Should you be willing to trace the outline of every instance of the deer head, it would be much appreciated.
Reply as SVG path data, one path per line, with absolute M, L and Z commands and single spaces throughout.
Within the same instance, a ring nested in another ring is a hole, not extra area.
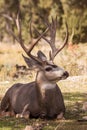
M 22 38 L 21 21 L 19 17 L 19 13 L 17 16 L 17 17 L 16 21 L 15 21 L 17 29 L 18 29 L 18 36 L 17 36 L 12 32 L 13 31 L 9 29 L 9 33 L 19 42 L 21 46 L 28 56 L 29 57 L 25 57 L 23 54 L 23 57 L 25 61 L 30 68 L 37 68 L 38 70 L 38 81 L 40 80 L 41 82 L 41 78 L 46 81 L 53 82 L 55 82 L 62 79 L 66 79 L 68 76 L 69 75 L 68 72 L 56 65 L 55 65 L 53 61 L 55 57 L 64 47 L 67 44 L 68 40 L 68 28 L 66 23 L 66 34 L 64 42 L 61 48 L 56 48 L 55 44 L 55 40 L 57 27 L 57 22 L 58 24 L 57 17 L 55 18 L 57 19 L 53 19 L 52 17 L 52 21 L 51 23 L 47 21 L 45 22 L 47 23 L 45 23 L 47 27 L 45 31 L 44 32 L 40 34 L 37 30 L 36 28 L 35 30 L 39 36 L 38 37 L 36 41 L 37 42 L 32 42 L 34 40 L 31 40 L 31 44 L 30 45 L 28 49 L 24 44 L 24 42 Z M 39 50 L 37 53 L 37 56 L 32 55 L 31 53 L 33 49 L 40 40 L 42 37 L 50 46 L 52 50 L 52 51 L 49 52 L 49 55 L 50 59 L 48 60 L 46 56 L 43 52 Z M 50 33 L 50 40 L 47 39 L 44 35 L 48 30 Z M 31 25 L 30 23 L 30 33 L 32 37 Z

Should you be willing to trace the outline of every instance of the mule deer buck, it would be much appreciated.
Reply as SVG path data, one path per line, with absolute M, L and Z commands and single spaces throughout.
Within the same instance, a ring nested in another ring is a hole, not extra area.
M 23 54 L 23 57 L 28 66 L 33 69 L 37 69 L 36 81 L 25 84 L 19 83 L 15 84 L 10 88 L 8 90 L 3 98 L 1 102 L 1 111 L 4 112 L 13 112 L 16 116 L 21 117 L 27 117 L 27 118 L 31 117 L 38 118 L 36 117 L 47 118 L 63 118 L 63 116 L 65 112 L 65 107 L 63 97 L 61 91 L 56 83 L 56 82 L 60 80 L 65 79 L 69 76 L 68 72 L 56 65 L 55 65 L 53 61 L 55 57 L 64 47 L 67 43 L 68 39 L 68 28 L 66 24 L 66 34 L 64 42 L 61 48 L 59 50 L 55 45 L 55 41 L 57 26 L 57 18 L 53 19 L 52 17 L 52 21 L 51 23 L 47 21 L 46 22 L 46 26 L 47 26 L 46 30 L 42 33 L 40 34 L 37 30 L 37 34 L 39 35 L 36 41 L 37 42 L 32 43 L 32 40 L 29 48 L 26 47 L 22 38 L 22 32 L 21 25 L 19 17 L 18 17 L 16 22 L 17 24 L 18 34 L 20 35 L 16 36 L 10 29 L 10 32 L 14 38 L 18 41 L 23 49 L 29 57 L 25 57 Z M 33 49 L 42 37 L 50 46 L 52 50 L 52 51 L 49 52 L 49 55 L 50 59 L 48 60 L 46 56 L 43 52 L 39 50 L 37 53 L 37 56 L 36 56 L 32 54 L 31 53 Z M 50 34 L 50 39 L 47 39 L 44 34 L 47 32 L 48 30 Z

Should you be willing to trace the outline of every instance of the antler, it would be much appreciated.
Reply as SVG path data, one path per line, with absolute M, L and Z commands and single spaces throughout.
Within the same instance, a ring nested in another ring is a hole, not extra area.
M 54 20 L 52 17 L 52 21 L 50 24 L 47 20 L 45 23 L 47 27 L 47 28 L 44 32 L 40 34 L 35 28 L 35 30 L 38 34 L 39 35 L 36 41 L 37 42 L 32 42 L 34 40 L 31 40 L 31 43 L 29 47 L 30 48 L 26 48 L 26 45 L 25 47 L 24 42 L 22 38 L 21 23 L 21 21 L 19 17 L 20 11 L 19 11 L 17 15 L 17 19 L 15 21 L 18 31 L 18 36 L 16 36 L 12 30 L 8 27 L 9 31 L 10 34 L 19 42 L 21 46 L 24 50 L 28 56 L 41 63 L 41 60 L 37 57 L 31 54 L 31 52 L 36 44 L 38 43 L 41 38 L 42 38 L 49 43 L 50 47 L 51 47 L 52 51 L 49 52 L 50 60 L 51 60 L 53 61 L 56 55 L 64 48 L 68 41 L 68 27 L 66 22 L 65 26 L 66 24 L 66 34 L 65 39 L 62 46 L 60 48 L 56 48 L 55 41 L 57 26 L 58 21 L 57 20 L 57 16 Z M 50 40 L 49 40 L 43 35 L 49 30 L 50 32 Z M 12 18 L 5 15 L 4 16 L 4 17 L 11 21 L 12 21 Z M 30 33 L 32 39 L 32 35 L 31 22 L 30 24 Z
M 50 60 L 52 60 L 53 62 L 53 60 L 58 53 L 64 48 L 68 41 L 68 27 L 66 22 L 66 34 L 65 39 L 61 48 L 56 48 L 55 43 L 56 32 L 57 28 L 57 22 L 58 24 L 57 20 L 57 16 L 55 20 L 52 18 L 52 22 L 50 24 L 48 21 L 46 22 L 48 27 L 49 27 L 50 33 L 50 40 L 46 39 L 43 35 L 43 38 L 50 44 L 52 51 L 51 53 L 51 50 L 49 54 L 50 56 Z
M 9 26 L 8 26 L 8 30 L 9 32 L 16 39 L 17 42 L 19 42 L 24 51 L 26 52 L 27 55 L 33 59 L 41 63 L 42 62 L 39 58 L 31 54 L 31 52 L 33 50 L 34 46 L 37 44 L 41 38 L 43 37 L 43 35 L 48 31 L 48 28 L 43 33 L 38 36 L 37 40 L 34 43 L 32 39 L 32 30 L 31 30 L 31 23 L 30 23 L 30 35 L 31 35 L 31 42 L 30 42 L 31 44 L 30 44 L 29 48 L 26 47 L 24 44 L 24 42 L 22 38 L 21 19 L 19 17 L 20 12 L 18 12 L 18 14 L 17 14 L 17 18 L 16 18 L 15 23 L 16 23 L 16 26 L 18 31 L 18 36 L 14 34 L 14 32 L 9 28 Z M 4 17 L 7 18 L 9 21 L 10 19 L 8 19 L 8 17 Z M 10 16 L 9 16 L 10 17 Z M 11 19 L 12 20 L 12 19 Z
M 56 48 L 55 43 L 56 32 L 57 28 L 57 22 L 58 24 L 57 20 L 57 16 L 54 21 L 53 17 L 52 20 L 52 21 L 50 24 L 47 20 L 46 23 L 47 27 L 49 28 L 50 34 L 50 40 L 48 40 L 43 34 L 42 38 L 49 43 L 50 46 L 52 50 L 52 53 L 51 51 L 49 52 L 50 60 L 52 60 L 53 62 L 53 60 L 58 53 L 64 48 L 68 41 L 68 28 L 67 23 L 65 23 L 66 27 L 66 34 L 65 39 L 62 46 L 60 47 L 62 48 Z M 36 29 L 35 31 L 40 35 L 40 34 Z

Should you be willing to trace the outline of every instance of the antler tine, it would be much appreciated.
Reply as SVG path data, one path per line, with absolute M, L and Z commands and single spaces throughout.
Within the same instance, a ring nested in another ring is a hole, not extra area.
M 8 20 L 10 21 L 14 21 L 17 27 L 18 31 L 18 37 L 17 37 L 10 27 L 10 22 L 8 22 L 7 31 L 8 32 L 12 35 L 15 40 L 20 43 L 23 49 L 27 52 L 27 48 L 24 46 L 21 34 L 21 26 L 19 18 L 20 11 L 19 10 L 17 16 L 16 20 L 12 18 L 12 17 L 7 14 L 1 15 L 4 17 Z
M 30 19 L 30 37 L 32 38 L 33 37 L 32 32 L 32 26 L 31 28 L 32 19 Z
M 21 25 L 21 20 L 19 19 L 20 11 L 19 9 L 17 16 L 16 23 L 16 24 L 18 31 L 18 40 L 17 40 L 20 44 L 22 48 L 23 48 L 26 53 L 28 52 L 28 50 L 24 45 L 23 39 L 22 38 Z
M 47 21 L 46 19 L 46 24 L 50 31 L 50 40 L 47 39 L 43 37 L 43 39 L 47 41 L 49 44 L 53 52 L 55 49 L 55 47 L 53 43 L 55 42 L 55 37 L 56 33 L 55 26 L 55 21 L 53 20 L 53 16 L 52 18 L 52 23 L 49 23 L 48 19 Z
M 52 53 L 54 53 L 56 51 L 55 42 L 56 33 L 57 23 L 57 16 L 55 20 L 54 20 L 52 16 L 52 23 L 49 25 L 51 25 L 50 28 L 50 36 L 51 40 L 50 38 L 50 44 L 52 49 Z
M 10 23 L 8 22 L 7 26 L 7 30 L 5 30 L 15 38 L 13 39 L 16 39 L 19 43 L 19 39 L 18 38 L 13 32 L 10 28 Z M 7 14 L 1 14 L 3 17 L 10 21 L 14 21 L 14 19 L 10 16 Z
M 66 34 L 63 44 L 60 49 L 56 49 L 56 50 L 52 58 L 53 60 L 55 56 L 64 48 L 68 41 L 68 34 L 69 36 L 68 31 L 68 27 L 67 23 L 65 23 L 66 27 Z

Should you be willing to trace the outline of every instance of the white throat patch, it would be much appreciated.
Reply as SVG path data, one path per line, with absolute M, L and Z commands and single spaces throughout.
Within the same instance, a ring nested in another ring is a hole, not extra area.
M 41 85 L 41 89 L 44 90 L 52 89 L 56 88 L 56 84 L 48 83 Z

